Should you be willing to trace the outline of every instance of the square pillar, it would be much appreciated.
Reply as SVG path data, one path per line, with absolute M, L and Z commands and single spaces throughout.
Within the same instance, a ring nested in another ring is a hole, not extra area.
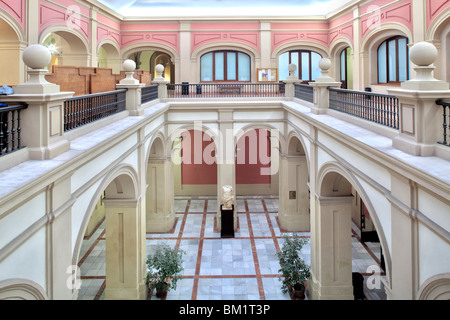
M 290 232 L 306 232 L 310 231 L 310 219 L 309 208 L 310 206 L 308 182 L 308 170 L 305 156 L 297 156 L 281 155 L 280 160 L 279 207 L 278 217 L 282 228 Z
M 139 201 L 133 200 L 111 199 L 104 199 L 106 223 L 106 278 L 105 299 L 110 300 L 140 300 L 144 299 L 146 293 L 144 280 L 145 274 L 145 256 L 142 256 L 141 245 L 141 237 L 145 237 L 140 226 L 140 208 Z
M 317 257 L 312 257 L 318 265 L 311 270 L 314 284 L 311 286 L 313 290 L 312 294 L 314 300 L 353 300 L 352 269 L 352 252 L 351 229 L 351 208 L 353 200 L 353 196 L 347 197 L 320 197 L 318 200 L 319 203 L 317 223 L 317 231 L 310 236 L 315 237 L 317 246 L 316 250 L 311 252 Z
M 147 182 L 148 184 L 146 196 L 146 228 L 147 232 L 167 232 L 171 230 L 175 222 L 174 201 L 173 174 L 173 165 L 170 159 L 163 158 L 161 159 L 150 159 L 147 168 Z

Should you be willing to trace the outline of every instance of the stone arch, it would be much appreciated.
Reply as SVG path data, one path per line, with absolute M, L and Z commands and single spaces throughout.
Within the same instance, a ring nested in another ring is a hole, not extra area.
M 329 58 L 329 49 L 327 46 L 318 44 L 314 42 L 304 41 L 297 41 L 295 42 L 290 42 L 279 46 L 272 51 L 271 58 L 276 60 L 278 65 L 278 59 L 280 55 L 288 51 L 299 50 L 308 50 L 313 51 L 320 54 L 324 58 Z
M 114 168 L 105 176 L 94 194 L 79 232 L 73 258 L 77 265 L 79 255 L 85 227 L 101 194 L 105 195 L 103 199 L 105 215 L 106 255 L 105 259 L 106 267 L 106 276 L 105 299 L 110 300 L 124 299 L 131 300 L 143 299 L 147 293 L 144 287 L 146 246 L 145 245 L 145 232 L 142 227 L 145 222 L 143 215 L 141 202 L 139 177 L 135 169 L 126 164 L 120 164 Z
M 429 28 L 428 35 L 429 33 L 428 40 L 430 41 L 438 48 L 439 56 L 435 63 L 436 68 L 434 72 L 434 76 L 438 79 L 448 82 L 450 82 L 450 11 L 447 10 L 443 12 L 434 20 Z
M 354 60 L 354 48 L 353 44 L 348 38 L 343 37 L 336 39 L 330 46 L 330 59 L 332 63 L 332 66 L 330 70 L 330 73 L 332 76 L 336 81 L 340 81 L 341 77 L 341 72 L 340 66 L 341 68 L 341 62 L 340 60 L 342 51 L 347 48 L 351 48 L 349 49 L 352 50 L 352 57 Z
M 122 164 L 110 171 L 104 178 L 95 192 L 89 205 L 80 228 L 74 248 L 73 258 L 72 259 L 73 265 L 77 265 L 81 247 L 86 228 L 100 196 L 103 195 L 107 188 L 111 187 L 108 189 L 110 197 L 116 194 L 118 198 L 123 198 L 124 196 L 128 196 L 137 200 L 139 192 L 138 187 L 138 175 L 132 167 Z M 128 186 L 133 186 L 133 192 L 128 191 L 124 195 L 123 190 Z M 128 183 L 120 181 L 124 179 L 115 180 L 121 176 L 130 178 Z M 121 191 L 122 189 L 122 193 L 118 193 Z
M 390 286 L 392 277 L 391 273 L 392 263 L 391 256 L 385 234 L 370 198 L 354 174 L 349 170 L 337 162 L 325 162 L 319 169 L 317 177 L 317 181 L 316 196 L 320 207 L 319 211 L 322 216 L 321 209 L 327 206 L 330 207 L 334 206 L 338 207 L 342 204 L 345 212 L 347 201 L 353 198 L 352 189 L 356 191 L 365 205 L 373 221 L 378 234 L 386 263 L 386 286 Z M 339 224 L 343 225 L 350 224 L 349 220 L 346 218 Z M 321 261 L 316 256 L 315 263 L 326 263 L 327 260 Z M 327 213 L 329 214 L 340 211 L 332 211 L 336 208 Z M 323 237 L 320 230 L 318 237 Z M 351 275 L 351 266 L 350 268 L 350 277 Z M 327 232 L 331 232 L 329 229 Z
M 300 143 L 307 160 L 308 168 L 310 168 L 310 157 L 308 148 L 306 147 L 305 138 L 301 134 L 296 131 L 292 131 L 287 135 L 286 142 L 287 142 L 286 147 L 281 150 L 285 150 L 286 154 L 291 154 L 290 148 L 290 144 L 293 138 L 294 138 L 298 139 L 299 143 Z
M 25 76 L 25 66 L 22 60 L 22 55 L 26 46 L 22 29 L 15 20 L 7 13 L 0 9 L 0 50 L 2 53 L 2 58 L 0 61 L 0 70 L 2 70 L 0 77 L 0 85 L 6 85 L 13 86 L 24 82 Z
M 194 70 L 196 70 L 193 81 L 199 84 L 200 80 L 200 70 L 201 65 L 200 60 L 203 55 L 209 52 L 213 51 L 224 50 L 228 50 L 241 52 L 246 54 L 250 57 L 251 65 L 251 70 L 255 70 L 260 66 L 260 53 L 254 48 L 248 45 L 242 43 L 236 42 L 219 41 L 205 44 L 200 46 L 191 52 L 191 63 L 195 63 Z M 251 82 L 256 82 L 256 71 L 251 71 Z
M 289 232 L 306 232 L 310 231 L 310 197 L 309 184 L 310 176 L 309 161 L 303 140 L 295 131 L 291 131 L 288 135 L 287 139 L 286 151 L 281 157 L 280 163 L 279 196 L 279 202 L 278 217 L 281 228 Z
M 32 281 L 24 279 L 7 279 L 9 280 L 0 281 L 0 300 L 46 300 L 48 299 L 47 295 L 42 287 L 36 283 Z
M 409 39 L 410 44 L 413 40 L 413 36 L 410 30 L 401 23 L 386 23 L 371 30 L 364 36 L 361 42 L 361 55 L 364 60 L 360 67 L 362 69 L 363 79 L 363 87 L 369 86 L 372 84 L 378 84 L 378 77 L 377 79 L 378 72 L 378 48 L 383 41 L 395 36 L 403 36 Z
M 218 145 L 222 142 L 218 133 L 210 127 L 201 123 L 194 123 L 177 127 L 172 133 L 166 144 L 171 153 L 171 160 L 174 166 L 174 193 L 177 197 L 178 195 L 199 196 L 211 196 L 216 195 L 216 191 L 215 187 L 217 183 L 218 157 Z M 194 139 L 199 138 L 198 133 L 202 135 L 202 148 L 201 163 L 196 162 L 201 159 L 194 154 L 194 159 L 187 162 L 185 162 L 181 156 L 182 146 L 183 140 L 182 136 L 190 131 L 194 131 L 194 136 L 189 136 L 190 146 L 194 145 Z M 183 171 L 187 168 L 195 170 L 202 167 L 206 169 L 207 173 L 202 174 L 202 178 L 194 184 L 190 183 L 192 179 L 183 173 L 191 171 Z M 214 150 L 214 157 L 205 159 L 203 155 L 211 155 Z M 188 184 L 186 181 L 190 181 Z
M 91 58 L 89 47 L 89 42 L 81 32 L 73 28 L 68 27 L 64 25 L 52 25 L 42 31 L 39 37 L 39 44 L 45 44 L 49 37 L 57 38 L 55 40 L 57 46 L 57 50 L 54 55 L 58 56 L 58 64 L 69 66 L 90 66 Z
M 121 66 L 122 60 L 120 56 L 120 48 L 116 42 L 110 39 L 104 39 L 97 45 L 97 49 L 98 65 L 100 67 L 106 68 L 110 68 L 114 74 L 119 74 L 121 70 Z M 100 57 L 102 49 L 104 51 L 105 57 Z
M 450 300 L 450 274 L 448 273 L 446 274 L 439 274 L 432 277 L 426 280 L 421 286 L 418 292 L 418 300 Z

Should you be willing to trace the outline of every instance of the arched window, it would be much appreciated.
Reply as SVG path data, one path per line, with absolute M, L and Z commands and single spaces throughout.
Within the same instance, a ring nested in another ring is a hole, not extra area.
M 215 51 L 204 54 L 201 58 L 201 81 L 205 82 L 222 81 L 220 82 L 231 81 L 251 81 L 250 72 L 250 56 L 244 53 L 235 51 L 228 51 Z
M 410 79 L 410 71 L 408 40 L 406 37 L 398 36 L 386 40 L 378 47 L 378 83 L 396 83 L 406 81 Z
M 314 81 L 316 78 L 320 77 L 321 73 L 318 63 L 322 58 L 322 56 L 316 52 L 304 50 L 299 50 L 297 51 L 289 51 L 282 54 L 279 58 L 279 74 L 280 80 L 285 80 L 289 76 L 288 65 L 293 64 L 297 65 L 297 69 L 294 75 L 304 82 Z

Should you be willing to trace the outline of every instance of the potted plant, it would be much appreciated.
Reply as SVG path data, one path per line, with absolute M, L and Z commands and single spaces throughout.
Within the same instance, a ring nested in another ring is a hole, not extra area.
M 166 296 L 168 291 L 172 289 L 176 289 L 177 281 L 181 279 L 181 276 L 177 275 L 183 270 L 183 262 L 182 257 L 185 252 L 181 249 L 171 248 L 168 244 L 162 243 L 164 244 L 158 244 L 154 254 L 148 255 L 146 265 L 147 263 L 147 268 L 146 283 L 149 290 L 156 289 L 156 295 L 158 298 L 162 298 Z
M 292 237 L 284 234 L 284 243 L 280 252 L 277 252 L 280 266 L 279 272 L 281 272 L 282 276 L 279 281 L 282 281 L 282 292 L 290 294 L 292 299 L 304 299 L 305 286 L 305 282 L 310 276 L 310 268 L 300 256 L 299 253 L 303 246 L 308 243 L 307 239 L 301 238 L 294 234 Z

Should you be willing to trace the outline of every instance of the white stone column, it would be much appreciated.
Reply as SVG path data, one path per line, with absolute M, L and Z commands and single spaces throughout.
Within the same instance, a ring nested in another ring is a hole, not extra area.
M 326 58 L 319 60 L 319 66 L 321 70 L 322 76 L 316 79 L 315 82 L 308 83 L 314 88 L 314 107 L 311 108 L 311 111 L 315 114 L 321 114 L 325 113 L 329 107 L 329 87 L 335 88 L 339 88 L 342 84 L 340 82 L 336 82 L 333 78 L 329 76 L 329 70 L 331 66 L 331 61 Z
M 217 211 L 216 226 L 218 230 L 221 230 L 221 211 L 220 206 L 222 203 L 223 192 L 222 187 L 228 185 L 232 187 L 234 197 L 236 195 L 235 168 L 235 146 L 233 126 L 232 119 L 233 121 L 233 111 L 227 110 L 219 110 L 219 141 L 216 141 L 216 155 L 218 172 L 217 187 L 217 202 L 218 206 Z M 234 229 L 237 230 L 237 201 L 234 206 Z
M 142 236 L 140 224 L 140 205 L 139 201 L 122 199 L 104 199 L 106 223 L 106 277 L 105 300 L 139 300 L 144 299 L 146 293 L 144 280 L 145 274 L 142 266 L 145 262 L 140 249 Z
M 424 41 L 414 45 L 410 50 L 410 59 L 416 66 L 416 77 L 401 84 L 401 89 L 392 89 L 388 90 L 389 94 L 396 96 L 399 100 L 399 135 L 393 139 L 393 146 L 412 155 L 423 156 L 431 156 L 436 154 L 438 144 L 437 143 L 443 136 L 442 126 L 443 122 L 442 111 L 441 107 L 436 105 L 436 100 L 441 99 L 450 99 L 449 83 L 435 79 L 432 74 L 435 67 L 432 65 L 436 59 L 438 53 L 436 48 L 431 44 Z
M 141 107 L 141 90 L 145 85 L 133 77 L 134 71 L 136 68 L 136 63 L 132 60 L 126 60 L 123 64 L 123 68 L 126 74 L 126 78 L 122 79 L 119 84 L 115 84 L 117 89 L 127 89 L 126 98 L 126 108 L 131 116 L 140 116 L 145 112 Z
M 70 148 L 70 142 L 64 137 L 64 101 L 73 96 L 73 92 L 60 92 L 60 86 L 47 82 L 44 76 L 48 71 L 43 68 L 50 63 L 51 55 L 47 47 L 40 45 L 33 45 L 25 49 L 22 57 L 24 62 L 30 69 L 27 71 L 29 75 L 29 80 L 25 83 L 20 84 L 14 87 L 14 94 L 2 97 L 2 102 L 9 103 L 27 103 L 29 107 L 21 112 L 21 144 L 28 147 L 30 159 L 39 160 L 50 159 L 66 151 Z
M 310 286 L 314 300 L 353 300 L 352 269 L 352 252 L 351 229 L 351 208 L 354 197 L 319 197 L 318 202 L 319 206 L 317 214 L 317 231 L 311 234 L 317 244 L 315 261 L 317 265 L 314 270 L 311 270 L 314 283 Z

